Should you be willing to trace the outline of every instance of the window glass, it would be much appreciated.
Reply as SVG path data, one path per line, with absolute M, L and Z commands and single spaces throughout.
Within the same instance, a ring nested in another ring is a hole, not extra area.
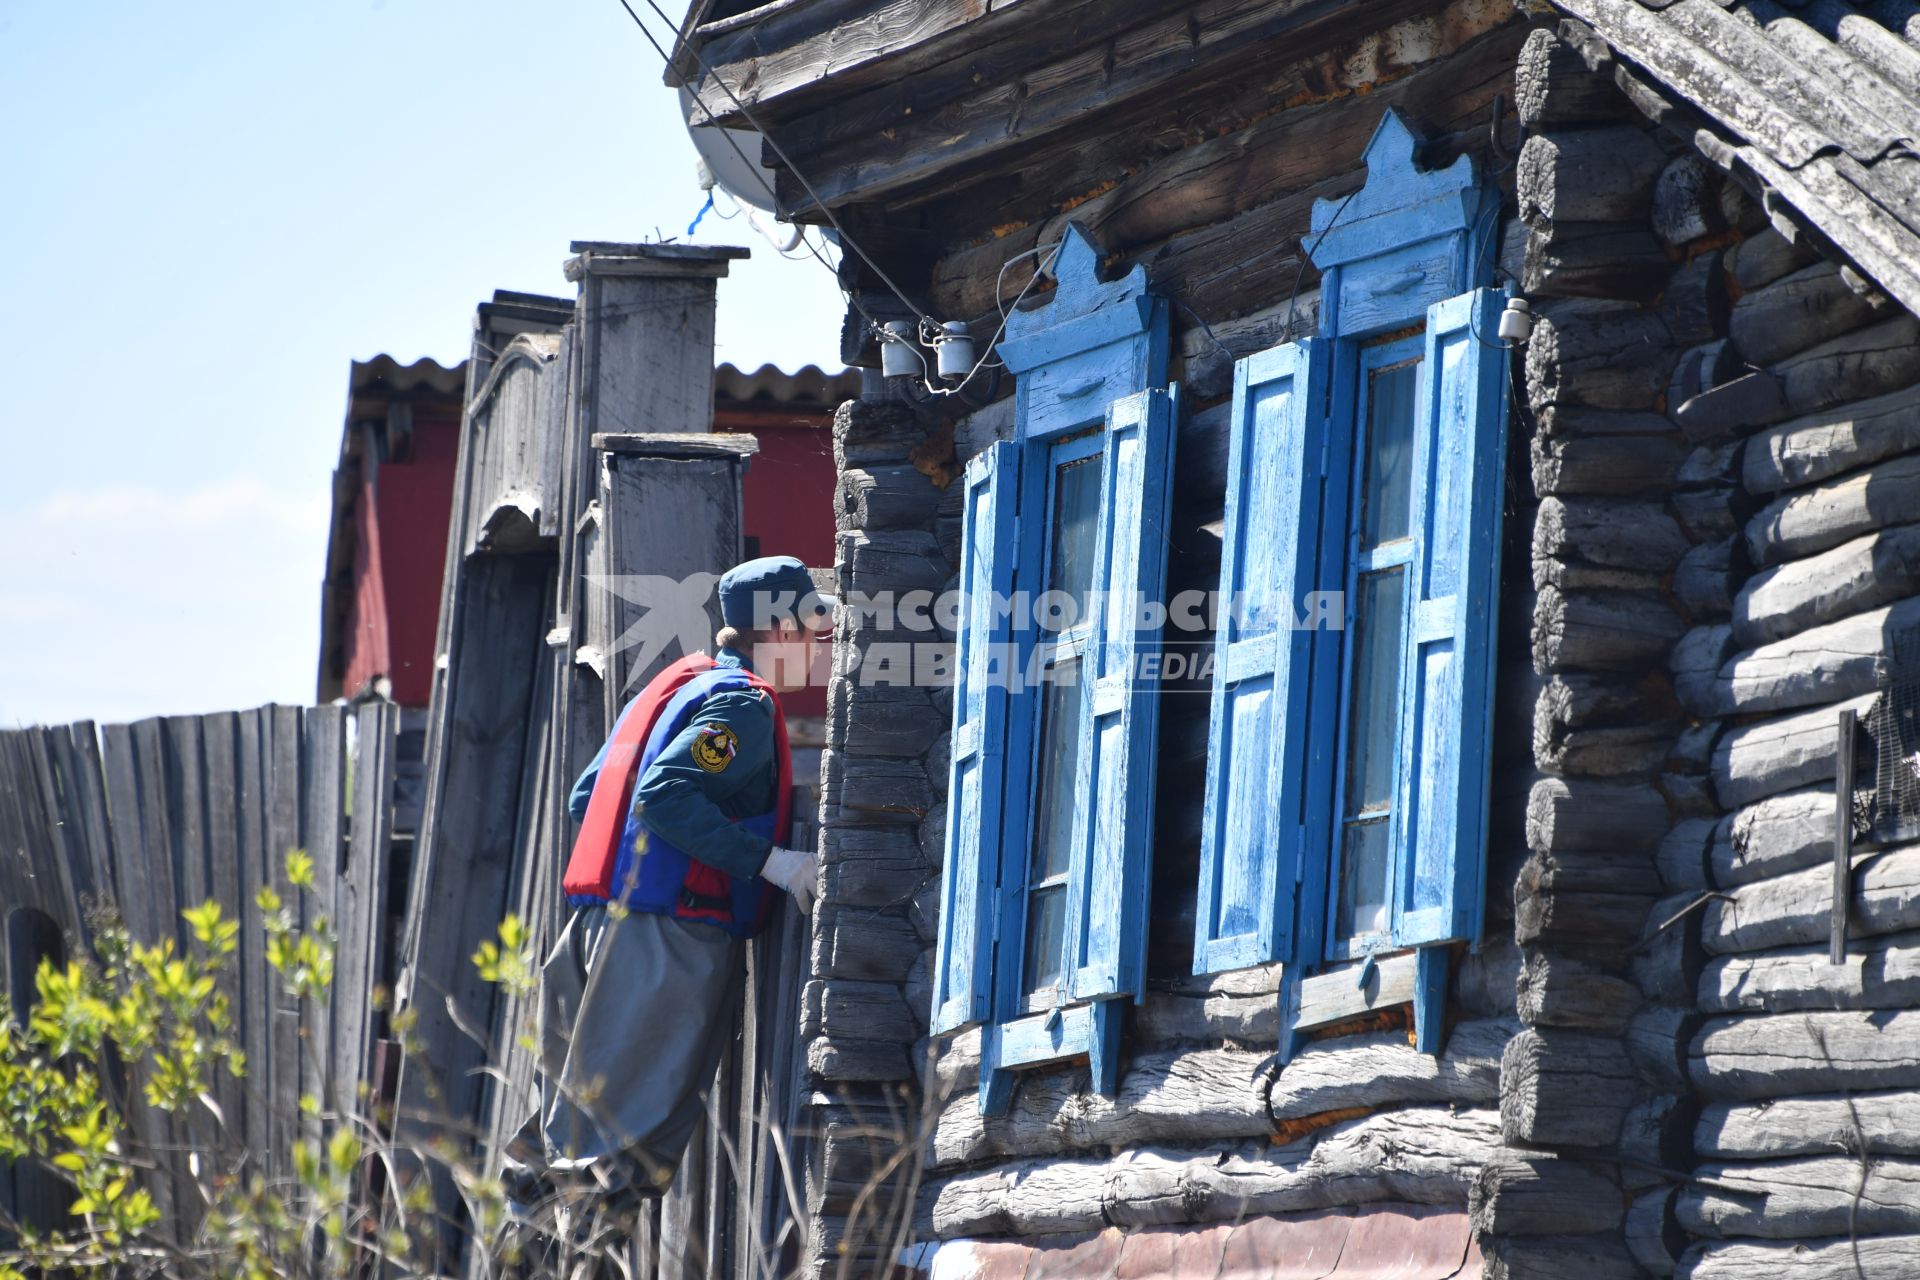
M 1369 380 L 1367 436 L 1365 458 L 1366 478 L 1361 510 L 1360 546 L 1368 548 L 1409 536 L 1412 459 L 1417 376 L 1420 360 L 1373 372 Z
M 1343 725 L 1345 745 L 1339 794 L 1341 824 L 1334 937 L 1344 940 L 1384 931 L 1389 925 L 1395 795 L 1398 783 L 1399 688 L 1411 523 L 1413 444 L 1421 359 L 1368 369 L 1362 393 L 1363 434 L 1356 455 L 1355 513 L 1350 546 Z M 1378 360 L 1386 354 L 1377 348 L 1370 354 Z
M 1041 652 L 1047 683 L 1036 692 L 1039 700 L 1034 762 L 1034 801 L 1027 886 L 1027 931 L 1023 989 L 1030 1005 L 1046 1005 L 1061 978 L 1065 940 L 1066 890 L 1075 818 L 1075 786 L 1084 696 L 1081 661 L 1092 621 L 1088 614 L 1097 544 L 1103 456 L 1085 441 L 1062 446 L 1062 451 L 1081 455 L 1053 466 L 1049 508 L 1047 590 L 1069 596 L 1074 604 L 1056 616 L 1043 609 Z
M 1065 622 L 1068 628 L 1085 624 L 1096 549 L 1103 455 L 1096 453 L 1054 468 L 1054 485 L 1049 555 L 1048 590 L 1066 593 L 1076 604 Z
M 1341 935 L 1350 937 L 1384 928 L 1389 866 L 1389 829 L 1395 788 L 1399 660 L 1402 637 L 1405 569 L 1398 568 L 1361 576 L 1353 615 L 1351 681 L 1343 821 L 1346 830 L 1340 913 Z

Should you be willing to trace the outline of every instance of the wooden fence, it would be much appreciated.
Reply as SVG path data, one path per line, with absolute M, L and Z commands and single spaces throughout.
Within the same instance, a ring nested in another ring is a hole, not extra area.
M 212 900 L 242 925 L 237 953 L 221 979 L 247 1061 L 243 1079 L 219 1074 L 213 1094 L 220 1113 L 169 1116 L 132 1104 L 135 1131 L 183 1175 L 189 1151 L 244 1153 L 252 1170 L 280 1179 L 289 1175 L 294 1141 L 323 1139 L 335 1116 L 366 1111 L 359 1087 L 369 1076 L 378 1021 L 373 988 L 390 964 L 386 898 L 398 708 L 373 703 L 359 708 L 277 706 L 98 727 L 91 722 L 0 732 L 0 908 L 4 908 L 8 989 L 17 1009 L 32 1003 L 34 969 L 43 957 L 56 961 L 90 949 L 100 920 L 117 916 L 137 942 L 190 945 L 182 911 Z M 290 997 L 266 957 L 267 934 L 256 896 L 270 886 L 306 926 L 324 915 L 337 943 L 330 998 L 302 1003 Z M 40 1223 L 63 1212 L 64 1196 L 44 1172 L 21 1168 L 0 1179 L 0 1205 Z M 194 1208 L 171 1194 L 184 1181 L 156 1178 L 157 1199 L 184 1234 L 194 1227 Z M 315 887 L 302 894 L 288 882 L 286 853 L 295 848 L 314 858 Z M 299 1105 L 309 1095 L 322 1103 L 318 1113 Z

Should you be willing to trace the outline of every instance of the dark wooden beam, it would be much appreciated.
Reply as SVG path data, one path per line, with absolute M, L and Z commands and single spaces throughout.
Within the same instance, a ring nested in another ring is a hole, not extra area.
M 1505 88 L 1525 28 L 1517 25 L 1480 38 L 1468 50 L 1416 70 L 1368 94 L 1348 94 L 1260 117 L 1241 129 L 1217 133 L 1143 161 L 1145 124 L 1109 130 L 1058 155 L 984 178 L 954 203 L 949 241 L 971 244 L 950 254 L 935 268 L 932 294 L 937 311 L 966 316 L 994 313 L 996 280 L 1005 301 L 1026 283 L 1032 263 L 1015 263 L 1002 280 L 998 269 L 1021 251 L 1055 240 L 1065 219 L 1079 221 L 1107 251 L 1145 261 L 1154 284 L 1214 320 L 1284 299 L 1297 267 L 1299 244 L 1314 197 L 1340 198 L 1363 180 L 1360 152 L 1386 107 L 1397 108 L 1427 134 L 1437 163 L 1485 145 L 1492 98 Z M 1085 200 L 1063 199 L 1114 173 L 1122 176 Z M 1027 226 L 998 236 L 992 230 L 1038 217 Z M 1301 286 L 1310 289 L 1318 273 L 1308 269 Z M 1287 97 L 1285 82 L 1271 91 L 1274 98 Z M 1265 246 L 1250 258 L 1247 243 Z M 1301 85 L 1304 71 L 1288 78 Z
M 1025 74 L 1005 75 L 988 62 L 972 70 L 981 87 L 930 111 L 901 105 L 898 90 L 844 102 L 810 125 L 793 125 L 776 131 L 782 147 L 808 178 L 819 200 L 833 207 L 850 200 L 884 201 L 962 167 L 998 165 L 1049 137 L 1066 131 L 1083 140 L 1088 121 L 1175 88 L 1188 91 L 1219 82 L 1268 57 L 1280 39 L 1295 56 L 1371 31 L 1409 6 L 1396 3 L 1361 7 L 1321 0 L 1207 0 L 1081 47 L 1062 58 Z M 796 216 L 811 216 L 815 201 L 788 171 L 776 180 L 781 203 Z M 851 127 L 855 136 L 835 141 Z
M 775 12 L 760 21 L 703 41 L 696 31 L 683 61 L 692 64 L 685 72 L 703 101 L 727 127 L 749 127 L 739 103 L 765 126 L 785 120 L 797 112 L 879 84 L 913 76 L 941 64 L 966 57 L 997 43 L 1020 45 L 1079 11 L 1101 8 L 1128 11 L 1131 22 L 1171 6 L 1168 0 L 885 0 L 816 0 Z

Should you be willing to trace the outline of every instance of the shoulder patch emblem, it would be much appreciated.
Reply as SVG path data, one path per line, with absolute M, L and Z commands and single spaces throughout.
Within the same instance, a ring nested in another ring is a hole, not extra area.
M 692 746 L 692 754 L 696 764 L 705 771 L 711 773 L 721 772 L 731 764 L 737 752 L 738 738 L 734 730 L 723 724 L 708 724 L 702 726 Z

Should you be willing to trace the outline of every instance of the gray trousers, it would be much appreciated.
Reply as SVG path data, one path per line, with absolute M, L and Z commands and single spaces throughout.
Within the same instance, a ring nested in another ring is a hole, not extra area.
M 744 941 L 713 926 L 635 911 L 613 919 L 604 906 L 577 910 L 542 967 L 541 1035 L 543 1054 L 542 1125 L 546 1155 L 555 1172 L 590 1173 L 602 1187 L 666 1187 L 704 1113 L 704 1100 L 732 1034 L 744 971 Z

